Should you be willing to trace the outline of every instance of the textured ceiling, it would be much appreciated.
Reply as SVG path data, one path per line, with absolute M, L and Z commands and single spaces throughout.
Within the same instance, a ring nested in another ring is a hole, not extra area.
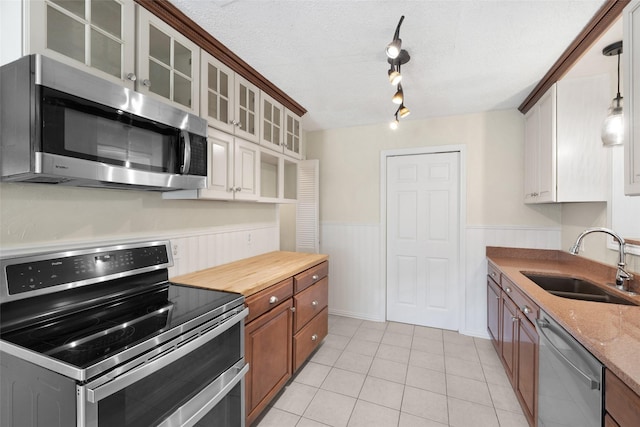
M 402 67 L 405 104 L 413 112 L 404 120 L 411 120 L 517 107 L 602 5 L 605 0 L 468 0 L 464 1 L 398 0 L 170 0 L 182 11 L 260 73 L 308 110 L 304 120 L 306 130 L 329 129 L 390 122 L 397 106 L 390 101 L 395 89 L 387 80 L 388 65 L 383 48 L 391 41 L 400 16 L 405 16 L 400 33 L 404 48 L 410 53 L 411 61 Z

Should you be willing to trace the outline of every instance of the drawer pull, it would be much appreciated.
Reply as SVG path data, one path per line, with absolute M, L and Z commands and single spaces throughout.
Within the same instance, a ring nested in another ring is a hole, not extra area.
M 316 341 L 318 339 L 318 335 L 317 334 L 313 334 L 311 337 L 312 342 L 313 341 Z
M 512 292 L 511 288 L 507 286 L 505 289 L 505 290 L 507 293 L 511 293 Z
M 314 302 L 313 300 L 311 304 L 312 306 L 313 307 L 317 307 L 318 305 L 318 301 L 314 300 Z
M 295 313 L 296 311 L 296 307 L 292 307 L 291 306 L 290 311 Z
M 529 314 L 532 313 L 532 309 L 529 307 L 525 305 L 522 309 L 522 310 L 525 314 Z
M 275 296 L 271 296 L 269 300 L 270 305 L 271 304 L 274 304 L 278 302 L 280 300 Z
M 312 276 L 312 280 L 318 280 L 319 276 L 317 274 Z
M 491 272 L 491 276 L 494 277 L 496 276 L 496 273 L 495 272 Z

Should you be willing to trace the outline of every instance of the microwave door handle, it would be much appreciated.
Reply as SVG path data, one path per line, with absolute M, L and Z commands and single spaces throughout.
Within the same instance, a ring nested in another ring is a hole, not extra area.
M 185 130 L 181 130 L 181 137 L 184 141 L 183 163 L 180 168 L 181 174 L 188 174 L 190 169 L 191 159 L 191 145 L 189 132 Z

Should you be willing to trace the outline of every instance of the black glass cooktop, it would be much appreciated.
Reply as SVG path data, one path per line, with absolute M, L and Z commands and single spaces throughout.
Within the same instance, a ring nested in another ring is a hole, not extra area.
M 243 297 L 238 294 L 174 284 L 167 282 L 141 291 L 136 294 L 112 298 L 108 301 L 76 312 L 69 309 L 55 317 L 14 329 L 8 332 L 4 331 L 0 332 L 1 339 L 70 364 L 80 368 L 86 368 L 144 341 L 151 339 L 160 334 L 206 314 L 210 316 L 213 312 L 221 314 L 228 309 L 243 304 Z M 26 302 L 17 300 L 14 305 Z M 66 304 L 73 308 L 78 304 Z M 81 295 L 73 295 L 75 299 Z

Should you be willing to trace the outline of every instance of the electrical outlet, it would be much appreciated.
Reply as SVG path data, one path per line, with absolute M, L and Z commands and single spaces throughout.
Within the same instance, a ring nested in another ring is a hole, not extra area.
M 252 242 L 252 237 L 251 233 L 248 233 L 247 242 L 248 246 L 251 246 Z
M 177 244 L 173 244 L 172 247 L 172 252 L 173 256 L 178 256 L 178 251 L 179 253 L 178 249 L 179 249 Z

